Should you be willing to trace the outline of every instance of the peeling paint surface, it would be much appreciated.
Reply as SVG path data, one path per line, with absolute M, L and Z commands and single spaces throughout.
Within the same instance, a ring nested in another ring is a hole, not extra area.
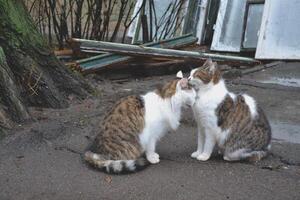
M 266 0 L 265 3 L 264 10 L 258 43 L 255 58 L 260 59 L 300 59 L 300 16 L 300 0 L 291 0 L 287 1 L 277 0 Z

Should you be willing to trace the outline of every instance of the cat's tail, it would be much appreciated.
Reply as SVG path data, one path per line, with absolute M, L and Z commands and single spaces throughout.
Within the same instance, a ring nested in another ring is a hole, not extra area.
M 87 151 L 84 155 L 84 159 L 90 164 L 95 166 L 95 167 L 100 169 L 107 173 L 113 174 L 117 174 L 132 173 L 139 171 L 147 167 L 150 163 L 143 157 L 141 157 L 135 160 L 105 160 L 101 154 L 94 153 L 90 151 Z
M 247 157 L 247 160 L 251 162 L 253 162 L 258 161 L 262 159 L 268 155 L 268 151 L 264 150 L 260 150 L 262 151 L 254 151 L 250 153 L 249 157 Z
M 251 152 L 249 158 L 248 156 L 248 160 L 253 162 L 254 161 L 258 161 L 262 159 L 268 155 L 270 150 L 271 150 L 271 144 L 268 144 L 267 147 L 266 147 L 261 150 L 253 151 Z
M 271 145 L 269 145 L 266 149 L 258 150 L 251 150 L 253 151 L 246 149 L 239 149 L 229 153 L 228 152 L 224 154 L 224 160 L 231 161 L 247 160 L 251 162 L 254 162 L 258 161 L 267 156 L 269 151 L 271 147 Z

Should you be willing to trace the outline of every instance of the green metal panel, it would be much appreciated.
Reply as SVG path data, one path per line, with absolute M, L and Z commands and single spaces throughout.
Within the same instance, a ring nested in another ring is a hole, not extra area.
M 125 56 L 113 53 L 106 53 L 106 54 L 95 56 L 86 59 L 82 59 L 75 62 L 79 64 L 82 69 L 82 71 L 87 73 L 99 70 L 115 64 L 124 62 L 129 60 L 133 57 L 127 56 Z M 192 34 L 187 34 L 185 35 L 176 37 L 156 42 L 147 43 L 140 46 L 163 48 L 171 48 L 171 49 L 183 47 L 194 43 L 197 41 L 197 38 L 192 36 Z M 95 50 L 97 50 L 97 48 L 91 48 L 82 44 L 81 47 L 86 47 Z
M 120 54 L 132 56 L 155 57 L 161 57 L 171 59 L 190 59 L 203 60 L 207 58 L 211 58 L 218 61 L 225 61 L 240 62 L 250 64 L 255 64 L 260 62 L 252 58 L 236 56 L 217 54 L 200 52 L 196 51 L 187 51 L 167 49 L 154 47 L 132 45 L 116 43 L 99 41 L 95 41 L 82 39 L 73 39 L 76 41 L 87 45 L 92 47 L 96 47 L 104 51 Z

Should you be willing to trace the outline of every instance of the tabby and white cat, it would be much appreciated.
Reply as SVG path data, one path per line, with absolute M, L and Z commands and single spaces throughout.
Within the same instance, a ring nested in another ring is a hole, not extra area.
M 271 130 L 269 123 L 262 109 L 257 104 L 253 98 L 246 94 L 234 94 L 228 91 L 220 72 L 217 68 L 217 64 L 210 59 L 208 59 L 203 66 L 191 71 L 189 79 L 189 83 L 195 89 L 197 94 L 196 101 L 193 107 L 194 116 L 196 120 L 198 128 L 198 143 L 197 150 L 191 156 L 199 160 L 204 161 L 209 159 L 214 148 L 217 144 L 219 150 L 223 155 L 224 160 L 233 161 L 247 159 L 245 160 L 257 161 L 267 155 L 268 150 L 270 150 Z
M 130 96 L 122 99 L 117 103 L 113 107 L 102 122 L 101 129 L 89 151 L 86 152 L 84 156 L 85 160 L 96 167 L 108 173 L 127 173 L 136 171 L 142 169 L 150 163 L 155 164 L 160 161 L 159 156 L 155 150 L 157 141 L 169 130 L 176 130 L 180 124 L 181 110 L 183 105 L 193 105 L 196 95 L 194 89 L 189 88 L 187 79 L 177 79 L 167 83 L 160 88 L 141 96 Z M 143 157 L 145 153 L 146 159 Z

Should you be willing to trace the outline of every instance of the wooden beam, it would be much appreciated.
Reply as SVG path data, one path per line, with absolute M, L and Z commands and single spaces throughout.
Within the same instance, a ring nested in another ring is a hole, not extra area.
M 133 58 L 133 57 L 121 55 L 119 54 L 110 53 L 106 53 L 106 54 L 95 56 L 89 58 L 83 59 L 76 61 L 77 65 L 81 68 L 83 73 L 90 73 L 104 69 L 108 68 L 109 67 L 128 62 L 129 60 Z M 180 48 L 193 44 L 197 41 L 196 37 L 192 36 L 192 34 L 187 34 L 185 35 L 176 37 L 163 40 L 156 42 L 152 42 L 144 44 L 142 45 L 144 46 L 148 46 L 160 48 Z M 91 50 L 95 52 L 100 52 L 104 53 L 98 48 L 93 46 L 89 46 L 89 44 L 79 42 L 80 49 L 87 49 Z M 72 40 L 74 41 L 69 41 L 72 43 L 77 41 Z M 75 45 L 73 46 L 79 46 L 77 45 L 79 44 Z
M 235 56 L 218 54 L 200 52 L 190 51 L 186 51 L 167 49 L 156 48 L 150 47 L 140 46 L 125 44 L 106 42 L 100 41 L 96 41 L 81 39 L 77 39 L 73 39 L 73 40 L 87 46 L 94 47 L 100 50 L 111 52 L 124 55 L 132 56 L 155 57 L 164 57 L 164 58 L 185 60 L 189 59 L 196 60 L 203 60 L 207 58 L 210 58 L 217 61 L 227 61 L 243 63 L 252 64 L 256 64 L 260 62 L 252 58 Z

